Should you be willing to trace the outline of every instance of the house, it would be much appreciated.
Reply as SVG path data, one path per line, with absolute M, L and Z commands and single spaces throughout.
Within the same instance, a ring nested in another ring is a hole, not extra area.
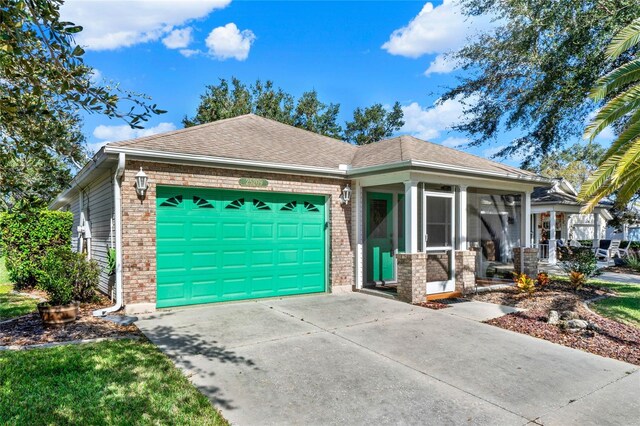
M 548 260 L 549 264 L 557 264 L 556 250 L 559 240 L 564 244 L 568 244 L 572 241 L 585 240 L 593 240 L 593 247 L 598 247 L 599 240 L 606 238 L 607 222 L 613 218 L 609 211 L 613 204 L 604 200 L 596 206 L 591 214 L 583 214 L 579 211 L 584 205 L 577 200 L 577 192 L 569 182 L 561 178 L 553 179 L 553 185 L 545 187 L 536 188 L 531 197 L 532 227 L 531 232 L 532 246 L 539 247 L 541 259 Z
M 251 114 L 189 128 L 105 145 L 74 179 L 71 186 L 49 205 L 54 209 L 65 209 L 75 213 L 73 244 L 105 266 L 108 249 L 116 248 L 117 269 L 111 277 L 103 271 L 99 289 L 117 300 L 113 308 L 95 313 L 100 314 L 126 306 L 128 312 L 149 311 L 163 307 L 308 293 L 356 291 L 368 286 L 398 286 L 398 295 L 405 300 L 418 300 L 426 295 L 452 292 L 476 276 L 495 275 L 500 266 L 512 264 L 514 248 L 530 245 L 530 196 L 536 186 L 548 185 L 548 180 L 522 170 L 408 136 L 397 137 L 366 146 L 355 146 Z

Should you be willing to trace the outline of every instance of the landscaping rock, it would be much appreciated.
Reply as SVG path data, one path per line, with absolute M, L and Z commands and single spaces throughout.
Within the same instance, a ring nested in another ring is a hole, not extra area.
M 588 325 L 588 322 L 584 320 L 576 319 L 571 319 L 566 321 L 566 327 L 570 329 L 586 329 Z
M 587 330 L 598 332 L 601 332 L 601 328 L 596 324 L 592 322 L 589 321 L 587 326 Z
M 552 325 L 556 325 L 559 323 L 560 317 L 559 313 L 557 311 L 553 310 L 552 309 L 549 313 L 547 323 Z
M 560 316 L 560 319 L 563 320 L 575 320 L 579 319 L 579 315 L 576 312 L 572 311 L 563 311 Z

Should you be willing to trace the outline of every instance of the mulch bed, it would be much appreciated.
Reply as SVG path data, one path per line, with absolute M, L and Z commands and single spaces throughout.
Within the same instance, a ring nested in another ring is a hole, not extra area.
M 93 310 L 111 306 L 112 302 L 107 297 L 101 297 L 97 303 L 85 304 L 81 305 L 78 319 L 73 323 L 64 326 L 54 327 L 44 327 L 38 312 L 33 313 L 4 322 L 0 326 L 0 346 L 20 346 L 77 340 L 120 337 L 136 335 L 141 336 L 140 330 L 134 325 L 122 326 L 92 315 Z
M 634 275 L 636 275 L 640 276 L 640 272 L 637 271 L 627 266 L 607 266 L 609 267 L 602 268 L 601 271 L 607 272 L 618 273 Z
M 445 309 L 451 307 L 447 304 L 435 301 L 424 301 L 426 302 L 415 303 L 414 305 L 423 307 L 435 310 Z
M 598 297 L 613 296 L 608 290 L 589 287 L 577 292 L 570 291 L 567 286 L 560 283 L 554 283 L 530 296 L 519 293 L 513 288 L 470 296 L 472 300 L 501 304 L 527 309 L 527 311 L 509 314 L 485 322 L 506 329 L 529 335 L 573 348 L 638 365 L 640 365 L 640 328 L 618 322 L 601 316 L 584 307 L 583 302 Z M 581 318 L 597 325 L 600 331 L 581 330 L 577 331 L 563 330 L 559 326 L 547 324 L 547 318 L 550 310 L 564 311 L 569 310 L 576 312 Z

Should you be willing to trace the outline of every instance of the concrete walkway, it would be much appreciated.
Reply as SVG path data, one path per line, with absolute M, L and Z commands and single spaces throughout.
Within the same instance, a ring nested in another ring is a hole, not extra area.
M 244 425 L 265 424 L 354 424 L 465 424 L 522 425 L 532 423 L 550 425 L 625 425 L 638 424 L 640 372 L 637 366 L 593 355 L 477 322 L 479 306 L 463 303 L 452 308 L 436 311 L 382 298 L 354 293 L 345 295 L 325 295 L 213 305 L 143 316 L 138 324 L 142 331 L 176 362 L 231 423 Z

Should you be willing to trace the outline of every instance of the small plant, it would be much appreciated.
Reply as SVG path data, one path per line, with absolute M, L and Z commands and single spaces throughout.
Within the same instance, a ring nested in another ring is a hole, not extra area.
M 521 274 L 515 274 L 514 278 L 515 284 L 519 291 L 523 293 L 527 292 L 530 296 L 536 291 L 535 280 L 523 273 Z
M 635 271 L 640 272 L 640 257 L 638 254 L 630 252 L 628 258 L 627 256 L 626 262 L 629 267 Z
M 108 275 L 112 275 L 115 273 L 116 265 L 116 252 L 115 248 L 109 248 L 107 254 L 107 262 L 106 271 Z
M 562 263 L 563 268 L 567 273 L 571 274 L 575 272 L 582 274 L 584 282 L 589 278 L 599 274 L 597 266 L 597 260 L 595 254 L 588 248 L 578 248 L 574 250 L 566 261 Z
M 585 274 L 578 271 L 571 271 L 569 274 L 569 280 L 571 287 L 575 290 L 579 290 L 583 287 L 586 282 L 586 278 Z
M 548 274 L 544 272 L 540 272 L 537 276 L 537 284 L 538 288 L 543 288 L 549 285 L 550 281 Z
M 47 293 L 49 304 L 53 306 L 67 305 L 74 301 L 83 302 L 95 301 L 100 269 L 96 261 L 87 260 L 84 254 L 72 252 L 69 248 L 56 248 L 48 252 L 42 263 L 43 272 L 39 287 Z

